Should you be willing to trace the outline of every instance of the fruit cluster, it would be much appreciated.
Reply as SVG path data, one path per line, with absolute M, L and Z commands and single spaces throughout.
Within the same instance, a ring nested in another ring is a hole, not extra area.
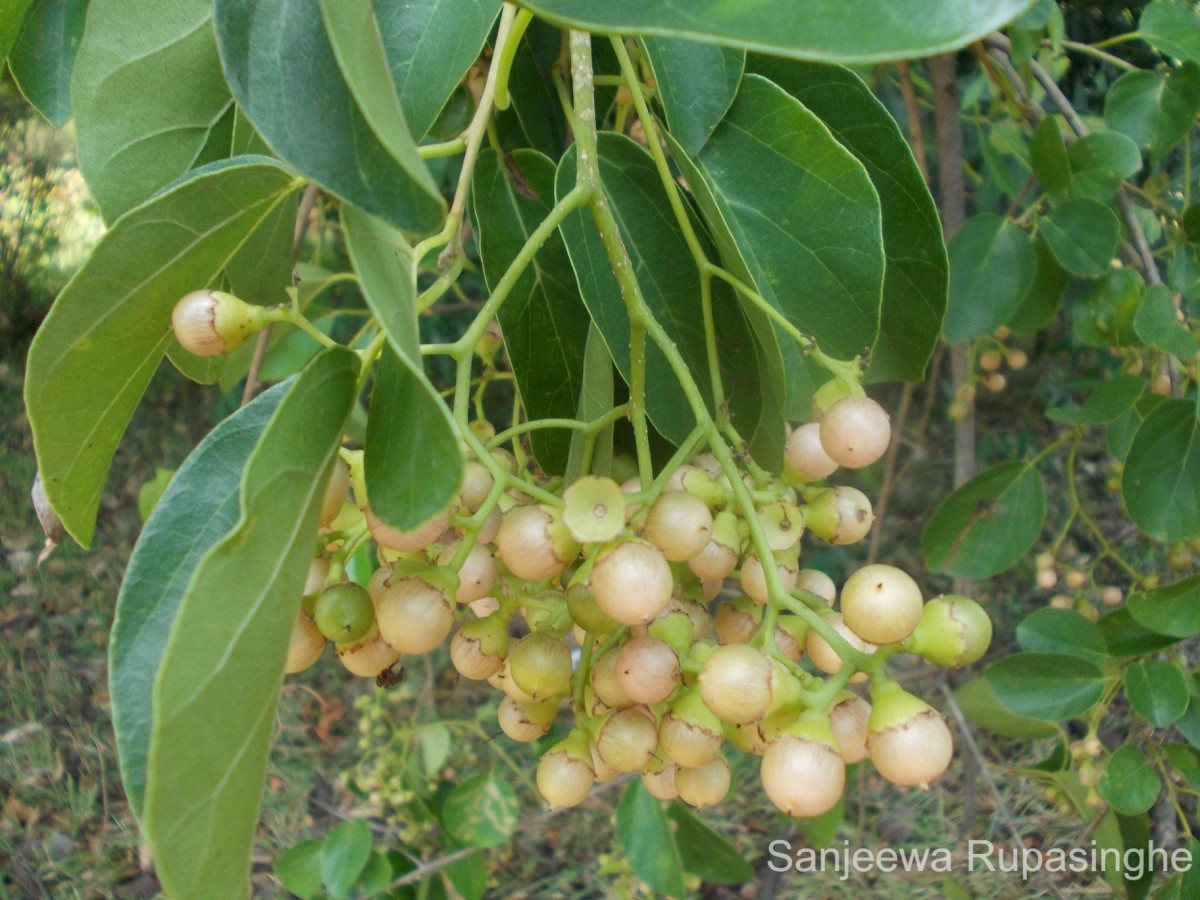
M 488 681 L 504 694 L 497 713 L 500 728 L 515 741 L 532 742 L 546 734 L 567 702 L 574 711 L 575 727 L 540 758 L 536 783 L 551 806 L 582 803 L 594 783 L 638 771 L 650 793 L 704 807 L 721 801 L 730 789 L 730 770 L 720 750 L 726 741 L 761 758 L 762 783 L 772 802 L 794 816 L 814 816 L 834 806 L 843 791 L 846 765 L 869 758 L 884 777 L 900 785 L 925 786 L 949 767 L 952 737 L 941 715 L 884 674 L 885 660 L 897 651 L 914 652 L 941 666 L 975 662 L 987 648 L 992 629 L 986 613 L 968 597 L 946 596 L 925 602 L 915 580 L 888 564 L 863 566 L 838 589 L 824 572 L 800 567 L 801 538 L 805 530 L 834 545 L 860 542 L 874 522 L 870 500 L 855 488 L 823 484 L 840 467 L 868 466 L 884 453 L 891 438 L 887 414 L 872 400 L 836 379 L 817 393 L 814 421 L 789 431 L 783 477 L 770 476 L 750 464 L 737 472 L 755 505 L 748 519 L 723 466 L 708 452 L 658 474 L 650 484 L 587 475 L 539 503 L 497 474 L 538 484 L 503 447 L 468 462 L 457 503 L 411 531 L 399 531 L 375 516 L 367 499 L 360 452 L 344 450 L 331 476 L 321 516 L 322 552 L 313 561 L 288 655 L 288 673 L 313 665 L 331 640 L 344 667 L 359 676 L 380 677 L 405 654 L 425 654 L 449 641 L 450 660 L 463 678 Z M 364 587 L 346 580 L 344 562 L 368 538 L 374 540 L 379 566 Z M 870 679 L 870 703 L 846 687 Z

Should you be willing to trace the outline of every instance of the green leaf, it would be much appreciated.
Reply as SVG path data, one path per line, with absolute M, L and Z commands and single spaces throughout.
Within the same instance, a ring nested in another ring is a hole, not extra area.
M 1140 338 L 1150 346 L 1171 354 L 1186 362 L 1192 360 L 1198 348 L 1196 337 L 1177 319 L 1178 308 L 1170 289 L 1162 285 L 1152 285 L 1147 288 L 1135 315 L 1134 328 Z
M 1060 653 L 1080 657 L 1101 666 L 1107 656 L 1107 649 L 1103 635 L 1097 625 L 1076 611 L 1047 607 L 1036 611 L 1024 619 L 1017 627 L 1017 637 L 1022 649 L 1033 652 Z
M 1189 704 L 1190 696 L 1187 676 L 1174 664 L 1162 661 L 1146 660 L 1133 664 L 1125 673 L 1125 690 L 1133 709 L 1157 727 L 1162 728 L 1172 724 L 1184 714 Z
M 977 579 L 990 577 L 1014 565 L 1032 546 L 1042 528 L 1045 515 L 1045 491 L 1042 479 L 1035 467 L 1019 461 L 1009 461 L 984 471 L 946 497 L 933 513 L 922 534 L 921 545 L 927 565 L 933 570 L 965 578 Z
M 1165 55 L 1200 63 L 1200 18 L 1190 4 L 1185 5 L 1169 0 L 1156 0 L 1144 9 L 1139 21 L 1138 30 L 1144 39 Z
M 146 779 L 146 763 L 152 725 L 151 702 L 154 682 L 172 627 L 192 575 L 203 556 L 237 523 L 238 497 L 243 469 L 261 434 L 285 394 L 285 385 L 276 385 L 224 420 L 194 449 L 167 486 L 134 547 L 119 594 L 109 645 L 109 687 L 123 786 L 135 816 L 141 817 Z
M 275 864 L 275 873 L 286 890 L 304 900 L 316 897 L 322 888 L 321 865 L 321 842 L 316 840 L 305 840 L 291 847 L 280 855 Z
M 1146 417 L 1133 439 L 1122 476 L 1122 495 L 1131 518 L 1151 537 L 1161 542 L 1185 539 L 1200 533 L 1200 442 L 1193 400 L 1171 399 L 1161 403 Z
M 320 354 L 292 383 L 246 464 L 241 483 L 238 523 L 203 558 L 193 574 L 171 630 L 155 682 L 143 823 L 165 893 L 198 900 L 246 895 L 249 889 L 249 865 L 287 648 L 312 554 L 324 483 L 354 401 L 359 358 L 347 349 L 333 348 Z
M 520 811 L 520 802 L 512 786 L 492 771 L 470 777 L 458 784 L 446 799 L 441 814 L 443 824 L 451 838 L 460 845 L 484 848 L 498 846 L 508 841 L 518 824 Z
M 285 302 L 287 298 L 286 289 L 292 285 L 293 264 L 291 257 L 297 211 L 297 205 L 292 199 L 277 205 L 271 214 L 251 233 L 238 251 L 228 262 L 225 273 L 229 281 L 229 291 L 247 302 L 263 305 L 272 305 Z
M 862 80 L 849 69 L 753 55 L 748 62 L 749 69 L 770 79 L 795 97 L 830 129 L 833 136 L 863 164 L 880 199 L 886 266 L 879 333 L 871 355 L 868 380 L 899 379 L 920 381 L 939 337 L 947 300 L 949 265 L 936 206 L 906 140 L 893 118 Z
M 712 409 L 711 390 L 702 314 L 700 276 L 649 153 L 622 135 L 602 133 L 598 143 L 599 166 L 603 192 L 615 215 L 646 303 L 678 348 Z M 626 382 L 631 376 L 630 336 L 625 303 L 598 232 L 587 210 L 577 210 L 568 216 L 561 229 L 585 303 Z M 663 353 L 651 344 L 646 349 L 647 382 L 656 388 L 647 394 L 647 413 L 659 432 L 675 445 L 685 440 L 696 423 L 686 396 Z M 723 286 L 714 285 L 714 304 L 718 335 L 724 334 L 735 348 L 744 349 L 754 346 L 744 319 Z M 741 404 L 734 416 L 755 425 L 761 418 L 757 391 L 741 391 L 733 399 Z M 559 167 L 556 190 L 561 198 L 575 184 L 575 154 L 568 154 Z M 733 371 L 746 370 L 733 355 L 721 361 L 734 364 Z M 755 372 L 753 358 L 749 370 Z
M 64 126 L 71 116 L 69 88 L 76 55 L 83 31 L 89 0 L 38 0 L 28 11 L 19 36 L 9 56 L 9 68 L 23 95 L 45 118 L 58 127 Z
M 879 198 L 862 163 L 840 144 L 818 118 L 780 88 L 760 76 L 746 75 L 732 107 L 695 161 L 761 295 L 799 329 L 814 336 L 825 353 L 849 359 L 874 344 L 878 333 L 885 263 Z M 787 191 L 778 190 L 781 183 L 790 185 Z
M 371 4 L 378 22 L 390 72 L 409 130 L 418 139 L 427 133 L 466 72 L 478 57 L 501 7 L 501 0 L 418 0 L 402 3 L 372 0 Z M 355 4 L 337 4 L 336 9 L 351 8 Z
M 374 135 L 419 191 L 411 191 L 409 201 L 414 207 L 413 221 L 427 221 L 432 226 L 435 216 L 444 211 L 444 202 L 428 168 L 418 152 L 393 81 L 382 34 L 372 6 L 367 0 L 349 3 L 332 0 L 318 0 L 328 39 L 349 91 Z
M 678 846 L 661 802 L 647 792 L 639 779 L 634 779 L 625 790 L 617 807 L 615 833 L 619 844 L 635 874 L 656 893 L 676 898 L 686 897 L 683 867 Z
M 155 477 L 144 482 L 138 492 L 137 501 L 139 516 L 144 524 L 148 520 L 160 501 L 174 474 L 173 470 L 157 467 Z
M 1136 144 L 1127 136 L 1114 131 L 1092 133 L 1073 142 L 1067 150 L 1072 174 L 1072 190 L 1076 195 L 1103 201 L 1111 199 L 1122 180 L 1136 174 L 1142 166 L 1141 156 Z
M 83 546 L 90 544 L 101 493 L 114 450 L 163 354 L 173 341 L 169 318 L 175 302 L 188 291 L 215 284 L 223 269 L 249 233 L 262 222 L 294 187 L 293 175 L 275 162 L 264 158 L 244 157 L 235 162 L 214 164 L 196 172 L 114 223 L 87 261 L 60 294 L 30 348 L 25 386 L 25 398 L 46 493 L 70 534 Z
M 575 417 L 581 421 L 590 421 L 614 408 L 614 366 L 598 328 L 590 323 L 583 364 L 583 382 Z M 588 437 L 578 430 L 572 433 L 565 478 L 566 483 L 571 484 L 582 475 L 588 473 L 605 476 L 612 475 L 614 426 L 610 425 L 595 436 L 590 458 L 587 458 Z
M 1164 76 L 1152 71 L 1129 71 L 1113 83 L 1105 96 L 1104 117 L 1109 128 L 1125 135 L 1157 157 L 1164 155 L 1185 137 L 1200 107 L 1200 70 L 1195 63 L 1187 62 L 1180 69 L 1167 71 Z
M 1025 335 L 1033 335 L 1053 322 L 1063 298 L 1070 277 L 1060 266 L 1043 237 L 1034 241 L 1035 263 L 1035 272 L 1033 281 L 1021 302 L 1006 324 L 1015 332 Z
M 1036 262 L 1032 241 L 1021 229 L 992 213 L 981 213 L 970 218 L 949 243 L 950 290 L 944 330 L 947 340 L 958 341 L 989 333 L 1005 322 L 1015 313 L 1033 284 Z
M 446 508 L 457 494 L 461 483 L 463 459 L 453 418 L 435 389 L 415 363 L 385 348 L 376 363 L 374 389 L 368 415 L 364 459 L 367 493 L 372 511 L 387 524 L 402 530 L 415 528 Z
M 363 819 L 350 819 L 333 828 L 325 837 L 322 843 L 319 862 L 322 882 L 334 900 L 341 900 L 349 895 L 350 888 L 363 872 L 370 858 L 372 849 L 372 838 L 369 826 Z
M 1033 170 L 1038 179 L 1046 190 L 1052 192 L 1065 192 L 1070 187 L 1071 173 L 1066 146 L 1057 118 L 1053 116 L 1047 116 L 1033 131 L 1030 141 L 1030 157 Z
M 1101 795 L 1117 813 L 1130 816 L 1146 812 L 1153 805 L 1161 789 L 1161 781 L 1143 752 L 1134 744 L 1125 744 L 1114 752 L 1108 760 L 1106 769 L 1098 785 L 1098 790 Z
M 588 318 L 562 237 L 556 229 L 513 286 L 497 316 L 524 407 L 530 418 L 574 418 L 583 384 L 585 351 L 588 340 Z M 476 223 L 479 252 L 488 289 L 493 291 L 525 243 L 553 207 L 555 167 L 550 159 L 534 150 L 520 149 L 503 158 L 490 149 L 480 154 L 472 181 L 472 211 Z M 540 466 L 550 475 L 565 473 L 572 434 L 561 429 L 543 429 L 530 434 L 533 449 Z M 612 405 L 591 412 L 594 417 L 612 409 Z
M 233 102 L 222 75 L 211 25 L 212 0 L 187 0 L 147 4 L 138 0 L 97 0 L 91 3 L 70 86 L 71 105 L 75 118 L 78 164 L 104 216 L 110 223 L 200 162 L 211 136 L 220 129 Z
M 1130 595 L 1127 605 L 1130 614 L 1136 622 L 1154 632 L 1179 638 L 1189 638 L 1200 635 L 1200 575 L 1196 575 L 1159 587 Z
M 0 59 L 4 58 L 9 52 L 18 37 L 29 7 L 32 6 L 33 0 L 0 0 Z
M 646 38 L 643 42 L 669 128 L 682 149 L 690 156 L 698 154 L 733 102 L 738 90 L 746 60 L 745 52 L 692 41 L 664 38 Z
M 385 892 L 395 876 L 390 862 L 386 854 L 377 850 L 371 852 L 367 863 L 359 877 L 356 887 L 356 893 L 365 897 L 371 897 Z
M 1039 219 L 1039 231 L 1062 268 L 1072 274 L 1085 277 L 1098 277 L 1110 269 L 1117 244 L 1120 228 L 1119 220 L 1109 207 L 1094 200 L 1074 199 L 1066 202 Z
M 675 827 L 674 840 L 680 855 L 684 871 L 713 884 L 740 884 L 753 881 L 755 877 L 754 869 L 750 864 L 727 839 L 709 826 L 679 802 L 673 802 L 667 809 L 667 815 Z
M 1139 656 L 1149 654 L 1178 642 L 1179 638 L 1167 636 L 1146 629 L 1133 618 L 1126 607 L 1121 607 L 1101 617 L 1097 624 L 1104 636 L 1110 655 L 1122 657 Z
M 449 729 L 441 723 L 435 722 L 417 729 L 414 736 L 420 750 L 422 770 L 428 779 L 436 777 L 444 765 L 450 753 L 452 740 Z
M 1192 746 L 1200 748 L 1200 707 L 1194 697 L 1187 711 L 1175 724 L 1176 728 Z
M 1106 681 L 1099 668 L 1092 663 L 1077 656 L 1059 653 L 1025 652 L 1006 657 L 988 666 L 985 674 L 997 699 L 1016 713 L 1026 717 L 1062 720 L 1080 716 L 1093 706 L 1104 693 Z
M 1143 378 L 1126 373 L 1119 373 L 1110 380 L 1103 383 L 1091 393 L 1079 407 L 1058 407 L 1047 410 L 1046 416 L 1053 421 L 1065 424 L 1096 425 L 1111 423 L 1130 410 L 1145 390 L 1146 383 Z
M 238 103 L 264 140 L 286 161 L 337 196 L 397 226 L 416 231 L 432 230 L 440 222 L 446 206 L 423 162 L 411 155 L 393 113 L 394 87 L 387 72 L 379 74 L 382 54 L 378 29 L 350 34 L 338 30 L 340 56 L 354 65 L 351 87 L 339 69 L 333 43 L 326 33 L 317 4 L 269 0 L 249 4 L 240 0 L 216 0 L 214 24 L 226 78 Z M 361 109 L 356 99 L 369 98 L 370 109 Z M 297 121 L 297 110 L 304 110 L 302 126 Z
M 1140 275 L 1131 268 L 1110 270 L 1104 277 L 1096 281 L 1085 296 L 1076 299 L 1072 311 L 1073 326 L 1080 339 L 1090 346 L 1105 348 L 1109 346 L 1128 346 L 1136 343 L 1137 337 L 1134 326 L 1137 311 L 1145 292 L 1145 285 Z
M 824 62 L 880 62 L 933 55 L 959 48 L 1007 24 L 1031 7 L 1033 0 L 997 0 L 983 5 L 965 4 L 957 0 L 863 0 L 853 8 L 853 17 L 837 0 L 811 0 L 798 7 L 699 0 L 686 4 L 644 2 L 640 0 L 609 0 L 603 4 L 590 0 L 532 0 L 524 5 L 556 24 L 600 32 L 677 37 L 746 48 L 778 55 Z
M 965 715 L 978 726 L 999 735 L 1026 740 L 1032 740 L 1058 736 L 1061 732 L 1059 726 L 1043 719 L 1018 715 L 1001 703 L 994 694 L 989 681 L 985 676 L 978 676 L 956 688 L 954 693 L 956 701 Z
M 424 882 L 431 888 L 425 896 L 429 898 L 456 898 L 460 896 L 465 900 L 482 900 L 491 879 L 488 867 L 480 855 L 477 853 L 447 866 L 445 872 L 447 880 L 456 893 L 450 895 L 442 886 L 442 881 L 435 880 Z
M 392 349 L 404 359 L 420 360 L 420 340 L 417 307 L 417 261 L 403 234 L 378 218 L 367 214 L 353 206 L 344 206 L 340 213 L 346 241 L 347 254 L 358 277 L 366 302 L 385 332 Z

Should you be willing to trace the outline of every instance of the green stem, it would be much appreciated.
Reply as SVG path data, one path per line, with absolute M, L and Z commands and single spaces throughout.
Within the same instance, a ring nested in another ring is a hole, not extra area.
M 286 322 L 303 331 L 325 347 L 340 346 L 333 339 L 319 330 L 302 314 L 294 310 L 289 306 L 279 306 L 265 311 L 265 320 L 273 322 Z
M 417 148 L 422 159 L 430 159 L 454 156 L 465 151 L 467 145 L 465 140 L 460 137 L 444 142 L 422 145 Z
M 582 422 L 578 420 L 557 418 L 535 420 L 516 425 L 498 434 L 486 444 L 489 449 L 498 447 L 517 436 L 538 430 L 554 428 L 568 429 L 588 433 L 594 433 L 624 417 L 627 413 L 627 409 L 623 404 L 588 422 Z
M 517 14 L 508 37 L 501 46 L 499 54 L 494 58 L 492 65 L 497 68 L 495 88 L 495 109 L 500 110 L 507 110 L 510 104 L 508 85 L 511 68 L 522 36 L 533 19 L 533 15 L 528 9 L 521 9 Z
M 1064 39 L 1060 44 L 1065 48 L 1100 60 L 1127 71 L 1136 71 L 1138 67 L 1114 55 L 1099 49 L 1099 45 L 1091 45 Z

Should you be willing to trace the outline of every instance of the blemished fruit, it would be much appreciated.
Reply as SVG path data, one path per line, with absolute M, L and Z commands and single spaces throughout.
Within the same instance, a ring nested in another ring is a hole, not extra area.
M 820 421 L 820 442 L 831 460 L 849 468 L 861 468 L 873 463 L 883 456 L 891 440 L 891 428 L 888 415 L 879 404 L 869 397 L 844 397 L 826 411 Z
M 988 649 L 992 635 L 991 621 L 981 606 L 974 600 L 960 595 L 938 596 L 925 604 L 920 620 L 906 644 L 907 649 L 940 666 L 957 668 L 978 661 Z
M 387 643 L 404 653 L 426 653 L 441 645 L 453 627 L 455 615 L 449 599 L 441 590 L 420 578 L 406 578 L 394 582 L 376 603 L 376 618 L 380 633 Z
M 499 557 L 507 569 L 519 578 L 531 581 L 539 581 L 551 578 L 561 573 L 578 552 L 578 547 L 552 512 L 538 506 L 518 506 L 505 516 L 496 536 Z

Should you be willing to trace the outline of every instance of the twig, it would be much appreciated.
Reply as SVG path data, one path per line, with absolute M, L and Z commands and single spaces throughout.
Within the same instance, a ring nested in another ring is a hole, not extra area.
M 882 524 L 887 512 L 891 493 L 896 482 L 896 467 L 901 441 L 893 438 L 887 452 L 881 485 L 876 503 L 874 505 L 875 520 L 871 533 L 868 556 L 868 565 L 877 561 L 883 531 Z M 903 433 L 909 412 L 913 393 L 913 384 L 905 383 L 893 425 L 893 434 L 898 435 Z
M 912 148 L 915 160 L 926 182 L 931 181 L 919 105 L 911 76 L 908 60 L 900 60 L 897 64 L 897 68 L 902 97 L 905 108 L 909 133 L 909 142 Z

